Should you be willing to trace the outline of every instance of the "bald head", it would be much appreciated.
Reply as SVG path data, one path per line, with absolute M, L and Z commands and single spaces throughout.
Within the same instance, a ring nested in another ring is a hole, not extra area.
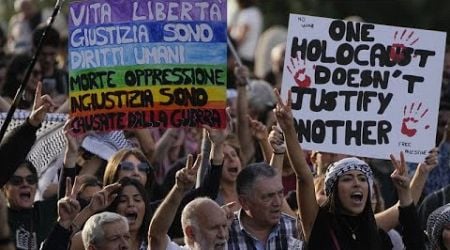
M 224 210 L 214 201 L 208 198 L 197 198 L 187 204 L 183 210 L 181 220 L 186 244 L 193 249 L 223 249 L 228 238 L 227 219 Z

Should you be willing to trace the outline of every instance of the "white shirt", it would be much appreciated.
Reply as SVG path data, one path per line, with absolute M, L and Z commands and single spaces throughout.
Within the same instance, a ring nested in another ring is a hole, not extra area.
M 255 49 L 260 35 L 262 31 L 263 21 L 261 11 L 257 7 L 253 6 L 248 8 L 243 9 L 238 12 L 236 21 L 231 30 L 230 34 L 232 38 L 235 38 L 242 28 L 246 25 L 249 27 L 248 31 L 244 39 L 238 48 L 238 53 L 243 59 L 253 61 L 254 59 Z

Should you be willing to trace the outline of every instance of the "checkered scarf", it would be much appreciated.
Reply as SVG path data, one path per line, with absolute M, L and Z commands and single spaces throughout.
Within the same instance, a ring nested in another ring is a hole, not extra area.
M 449 224 L 450 222 L 450 204 L 446 204 L 446 205 L 440 207 L 433 211 L 429 216 L 427 221 L 427 225 L 426 229 L 427 233 L 432 249 L 439 249 L 440 245 L 441 245 L 442 233 L 444 229 L 445 225 Z
M 369 183 L 369 190 L 372 191 L 373 179 L 373 174 L 371 168 L 367 164 L 367 163 L 355 157 L 346 158 L 336 162 L 330 165 L 327 170 L 325 174 L 325 192 L 328 197 L 331 194 L 336 185 L 338 178 L 343 175 L 347 172 L 353 170 L 357 170 L 362 172 L 366 176 Z

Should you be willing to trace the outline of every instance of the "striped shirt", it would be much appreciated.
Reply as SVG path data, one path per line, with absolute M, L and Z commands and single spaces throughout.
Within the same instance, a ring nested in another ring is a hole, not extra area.
M 228 250 L 274 250 L 297 249 L 302 249 L 303 243 L 299 238 L 299 233 L 297 228 L 296 219 L 286 214 L 282 214 L 279 223 L 274 226 L 268 237 L 266 242 L 262 242 L 245 230 L 245 229 L 241 222 L 240 218 L 244 212 L 242 209 L 236 213 L 230 228 L 227 246 Z

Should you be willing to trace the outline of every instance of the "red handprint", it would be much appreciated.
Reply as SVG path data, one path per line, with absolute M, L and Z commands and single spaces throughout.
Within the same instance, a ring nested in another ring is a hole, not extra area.
M 409 113 L 407 115 L 407 105 L 404 106 L 404 117 L 402 122 L 401 133 L 409 137 L 412 137 L 416 135 L 417 131 L 417 123 L 427 114 L 428 110 L 429 109 L 425 109 L 422 113 L 421 111 L 422 107 L 422 103 L 419 103 L 419 104 L 415 110 L 414 109 L 415 103 L 412 103 L 409 109 Z M 427 129 L 431 126 L 427 125 L 423 129 Z
M 310 76 L 306 74 L 306 68 L 301 66 L 299 57 L 297 57 L 294 62 L 294 58 L 291 58 L 290 63 L 291 61 L 292 70 L 289 64 L 287 67 L 288 71 L 292 74 L 297 85 L 301 88 L 306 88 L 310 87 L 311 83 L 311 78 Z M 303 60 L 303 65 L 305 66 L 306 65 L 305 60 Z
M 419 39 L 420 38 L 413 38 L 414 32 L 415 31 L 411 31 L 408 35 L 406 30 L 405 28 L 399 37 L 399 31 L 394 32 L 394 41 L 390 50 L 390 60 L 395 62 L 399 62 L 403 60 L 404 58 L 404 51 L 406 47 L 405 44 L 411 40 L 414 39 L 409 45 L 410 46 L 414 45 Z

